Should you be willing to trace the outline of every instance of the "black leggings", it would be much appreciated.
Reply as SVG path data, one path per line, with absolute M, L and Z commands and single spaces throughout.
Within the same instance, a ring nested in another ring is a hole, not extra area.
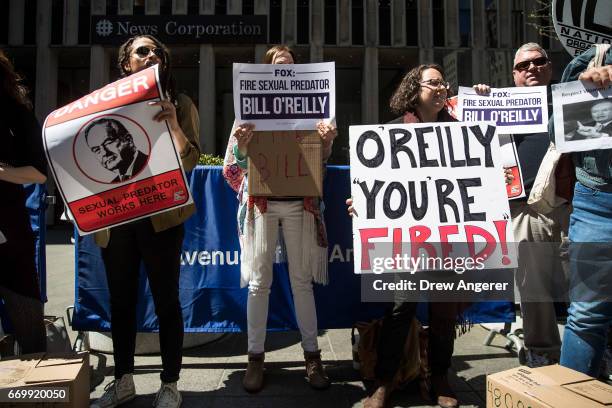
M 0 297 L 4 302 L 6 311 L 12 325 L 15 338 L 20 345 L 22 354 L 46 352 L 46 332 L 44 323 L 43 308 L 43 304 L 40 300 L 22 295 L 0 286 Z

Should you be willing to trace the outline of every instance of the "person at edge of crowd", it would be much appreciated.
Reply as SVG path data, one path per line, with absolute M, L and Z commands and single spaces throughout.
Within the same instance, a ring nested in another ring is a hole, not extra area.
M 31 228 L 29 215 L 26 206 L 26 194 L 22 184 L 34 183 L 45 184 L 47 166 L 42 144 L 41 129 L 34 115 L 26 90 L 8 57 L 0 49 L 0 198 L 0 259 L 2 263 L 0 275 L 0 300 L 4 302 L 5 310 L 13 327 L 13 332 L 23 354 L 42 352 L 46 352 L 46 332 L 43 317 L 43 304 L 41 297 L 38 274 L 35 262 L 35 238 Z
M 606 345 L 608 330 L 612 324 L 611 280 L 612 276 L 612 148 L 572 153 L 577 181 L 574 187 L 573 210 L 570 219 L 569 237 L 570 281 L 570 305 L 563 338 L 560 364 L 594 377 L 599 375 Z M 602 67 L 588 68 L 588 64 L 595 57 L 595 46 L 573 59 L 564 70 L 561 82 L 567 82 L 576 80 L 591 81 L 599 88 L 608 87 L 612 82 L 612 51 L 607 51 Z M 550 132 L 554 135 L 554 126 L 550 126 Z
M 565 256 L 571 206 L 567 199 L 560 200 L 560 205 L 547 214 L 540 213 L 531 208 L 527 202 L 537 174 L 550 143 L 548 132 L 514 135 L 526 197 L 509 201 L 515 240 L 518 245 L 519 262 L 516 274 L 516 282 L 521 298 L 521 311 L 526 352 L 526 365 L 532 368 L 559 363 L 561 345 L 554 300 L 566 299 L 568 266 Z M 513 72 L 515 87 L 549 86 L 552 75 L 552 65 L 544 49 L 536 43 L 525 43 L 515 53 Z M 491 91 L 488 85 L 479 84 L 473 87 L 481 95 L 487 94 Z M 509 184 L 513 179 L 511 171 L 506 169 L 506 179 Z M 549 90 L 549 115 L 552 115 L 551 99 Z
M 297 322 L 301 334 L 307 375 L 310 385 L 316 389 L 325 389 L 331 384 L 323 366 L 317 340 L 317 320 L 312 282 L 327 284 L 327 240 L 322 211 L 322 204 L 318 197 L 259 197 L 247 196 L 247 169 L 248 165 L 247 148 L 255 129 L 252 124 L 234 125 L 229 140 L 224 161 L 223 174 L 230 186 L 237 192 L 240 205 L 238 212 L 241 250 L 241 286 L 248 284 L 247 316 L 248 332 L 248 363 L 242 386 L 249 392 L 258 392 L 264 387 L 264 354 L 270 290 L 273 276 L 273 262 L 280 225 L 286 246 L 290 281 L 293 295 Z M 267 64 L 292 64 L 296 61 L 293 51 L 285 45 L 277 45 L 267 50 L 263 62 Z M 330 156 L 333 141 L 337 134 L 335 126 L 320 121 L 316 126 L 322 141 L 324 164 Z
M 195 205 L 190 205 L 96 233 L 94 239 L 101 248 L 102 258 L 105 266 L 110 297 L 111 329 L 115 364 L 114 381 L 105 386 L 105 393 L 92 406 L 98 408 L 113 407 L 134 399 L 136 395 L 133 379 L 135 344 L 137 326 L 136 312 L 140 263 L 144 261 L 159 323 L 159 337 L 162 363 L 161 384 L 153 405 L 159 408 L 179 407 L 183 401 L 177 387 L 182 360 L 182 347 L 184 331 L 182 313 L 179 296 L 180 253 L 184 235 L 183 222 L 195 212 Z M 118 54 L 118 68 L 124 77 L 159 63 L 161 87 L 166 99 L 149 104 L 163 109 L 153 116 L 153 121 L 167 121 L 173 141 L 185 170 L 189 171 L 196 165 L 200 155 L 199 136 L 199 119 L 197 110 L 188 96 L 176 93 L 172 76 L 169 51 L 159 40 L 149 35 L 139 35 L 131 38 L 121 45 Z
M 390 100 L 390 107 L 393 112 L 402 115 L 389 123 L 411 123 L 452 122 L 457 121 L 448 113 L 447 100 L 449 93 L 449 84 L 444 77 L 443 69 L 438 64 L 426 64 L 412 69 L 404 77 Z M 431 371 L 431 393 L 440 407 L 451 408 L 458 406 L 458 400 L 448 381 L 447 373 L 451 363 L 457 324 L 464 325 L 463 312 L 470 304 L 461 302 L 449 302 L 445 303 L 431 302 L 429 306 L 429 322 L 430 326 L 428 352 L 429 364 Z M 386 405 L 394 389 L 393 380 L 399 367 L 411 321 L 416 315 L 417 303 L 404 301 L 401 294 L 398 290 L 393 307 L 389 309 L 384 317 L 377 348 L 378 359 L 376 369 L 377 383 L 373 394 L 364 400 L 364 408 L 382 408 Z M 349 214 L 354 215 L 351 197 L 347 201 Z

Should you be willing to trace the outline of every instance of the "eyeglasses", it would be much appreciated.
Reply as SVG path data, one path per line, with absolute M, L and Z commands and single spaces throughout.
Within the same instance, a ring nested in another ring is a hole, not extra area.
M 142 58 L 146 57 L 150 54 L 151 50 L 158 58 L 163 59 L 164 57 L 164 51 L 160 48 L 151 48 L 147 46 L 141 46 L 137 48 L 136 48 L 134 52 L 136 54 L 140 57 Z
M 448 90 L 450 86 L 449 82 L 444 81 L 437 79 L 428 79 L 430 80 L 426 80 L 419 82 L 421 84 L 430 86 L 436 88 L 442 87 Z
M 520 71 L 525 71 L 529 69 L 532 62 L 536 67 L 540 67 L 545 65 L 549 62 L 548 58 L 544 57 L 539 57 L 532 60 L 528 60 L 517 63 L 514 67 L 515 70 Z

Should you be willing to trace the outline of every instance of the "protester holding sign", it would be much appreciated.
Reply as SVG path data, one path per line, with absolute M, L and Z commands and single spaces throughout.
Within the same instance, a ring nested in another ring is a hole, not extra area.
M 141 260 L 145 265 L 159 323 L 159 335 L 162 361 L 161 384 L 154 403 L 157 407 L 179 407 L 183 399 L 177 389 L 182 357 L 183 329 L 182 313 L 178 295 L 180 267 L 180 254 L 184 234 L 183 223 L 196 209 L 190 205 L 96 233 L 95 238 L 97 244 L 101 246 L 110 295 L 111 313 L 111 326 L 115 365 L 115 381 L 110 384 L 101 398 L 94 403 L 95 407 L 113 407 L 135 398 L 135 388 L 133 380 L 136 328 L 136 307 L 138 295 L 138 280 Z M 199 120 L 196 108 L 186 95 L 176 93 L 171 71 L 169 50 L 153 36 L 146 35 L 133 37 L 125 42 L 119 49 L 118 66 L 123 77 L 157 64 L 160 66 L 160 78 L 165 99 L 152 104 L 162 109 L 152 118 L 158 122 L 167 121 L 175 147 L 181 158 L 184 169 L 189 171 L 196 165 L 200 154 L 199 139 Z M 131 139 L 124 136 L 119 140 L 112 131 L 106 136 L 110 145 L 129 145 Z M 137 166 L 138 152 L 126 147 L 122 149 L 131 153 L 133 170 Z M 114 162 L 120 162 L 121 153 L 108 152 Z M 101 123 L 98 127 L 114 129 L 112 122 Z M 90 146 L 97 146 L 90 135 Z M 117 176 L 133 174 L 119 171 Z
M 573 153 L 577 181 L 575 185 L 569 231 L 570 247 L 570 304 L 563 340 L 560 364 L 594 377 L 598 377 L 606 345 L 607 334 L 612 321 L 612 232 L 612 149 L 600 149 Z M 599 88 L 608 88 L 612 83 L 612 52 L 604 53 L 603 66 L 588 68 L 589 64 L 596 54 L 595 46 L 572 60 L 563 73 L 561 83 L 580 80 L 585 84 Z M 555 134 L 552 127 L 551 134 Z
M 0 49 L 0 198 L 0 259 L 2 263 L 0 278 L 0 301 L 3 301 L 16 339 L 24 353 L 46 352 L 46 334 L 43 319 L 43 303 L 41 299 L 38 275 L 35 263 L 35 242 L 26 205 L 26 196 L 22 184 L 31 183 L 44 183 L 46 179 L 46 164 L 42 144 L 40 127 L 31 109 L 31 104 L 27 97 L 27 93 L 7 56 Z
M 330 383 L 322 365 L 317 339 L 317 320 L 312 285 L 313 280 L 318 283 L 327 283 L 327 239 L 319 197 L 277 197 L 269 198 L 249 196 L 247 188 L 247 170 L 248 166 L 247 149 L 255 129 L 253 125 L 247 123 L 234 128 L 229 140 L 224 162 L 223 174 L 231 187 L 239 193 L 240 208 L 238 212 L 241 249 L 241 286 L 249 285 L 247 308 L 248 334 L 248 366 L 243 382 L 244 388 L 250 392 L 258 392 L 263 388 L 264 350 L 268 312 L 269 296 L 273 273 L 272 268 L 280 224 L 286 246 L 290 278 L 297 320 L 302 338 L 307 375 L 311 386 L 317 389 L 327 388 Z M 264 58 L 264 64 L 293 64 L 295 59 L 292 50 L 286 46 L 275 46 L 268 50 Z M 318 122 L 317 129 L 323 143 L 323 157 L 325 162 L 331 153 L 332 143 L 337 134 L 334 125 Z
M 547 213 L 538 212 L 532 207 L 528 205 L 527 201 L 550 144 L 548 132 L 526 133 L 514 134 L 522 174 L 526 197 L 509 201 L 513 225 L 515 242 L 519 243 L 519 267 L 516 273 L 516 282 L 521 298 L 521 313 L 523 321 L 524 343 L 526 350 L 526 365 L 533 368 L 558 363 L 561 347 L 561 340 L 557 326 L 557 317 L 554 300 L 565 300 L 567 292 L 567 261 L 565 257 L 571 207 L 567 199 L 559 200 L 559 205 Z M 549 86 L 552 74 L 552 65 L 544 49 L 536 43 L 526 43 L 517 50 L 514 58 L 513 77 L 516 88 L 540 86 Z M 474 88 L 481 94 L 489 94 L 489 86 L 479 85 Z M 547 111 L 552 115 L 552 108 Z
M 444 79 L 443 69 L 435 63 L 415 67 L 407 73 L 392 97 L 390 103 L 391 111 L 402 116 L 390 123 L 451 122 L 457 121 L 447 111 L 446 106 L 449 89 L 449 83 Z M 392 309 L 385 316 L 378 341 L 376 374 L 379 382 L 373 394 L 363 402 L 365 408 L 380 408 L 384 407 L 394 388 L 393 380 L 400 365 L 412 319 L 416 313 L 417 303 L 402 301 L 401 291 L 397 291 L 398 297 Z M 455 335 L 455 325 L 464 323 L 460 317 L 468 304 L 448 302 L 448 303 L 429 303 L 430 328 L 428 356 L 432 375 L 431 379 L 432 393 L 441 407 L 449 408 L 458 406 L 457 399 L 448 382 L 447 372 L 450 367 Z M 352 199 L 348 199 L 347 204 L 352 205 Z M 348 212 L 352 212 L 351 206 Z

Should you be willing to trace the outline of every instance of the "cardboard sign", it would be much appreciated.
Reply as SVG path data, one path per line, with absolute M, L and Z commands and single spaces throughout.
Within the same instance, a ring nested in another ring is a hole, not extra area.
M 495 121 L 500 133 L 509 134 L 520 134 L 546 132 L 548 124 L 547 90 L 545 86 L 528 87 L 492 88 L 488 95 L 479 95 L 470 87 L 459 87 L 457 111 L 460 119 L 467 122 Z
M 475 269 L 506 268 L 516 267 L 516 250 L 508 242 L 513 240 L 513 235 L 499 144 L 494 124 L 451 122 L 350 127 L 351 172 L 353 205 L 356 214 L 353 218 L 355 273 L 405 272 L 419 270 L 455 269 L 451 265 L 460 260 L 480 265 Z M 413 262 L 410 267 L 387 266 L 382 270 L 374 268 L 379 261 L 406 255 Z M 434 261 L 434 265 L 444 264 L 443 268 L 419 262 L 423 255 Z
M 604 149 L 612 149 L 612 85 L 600 87 L 590 82 L 582 81 L 574 81 L 552 85 L 553 105 L 553 113 L 555 129 L 555 146 L 560 153 Z
M 158 106 L 150 106 L 150 102 L 160 101 L 162 93 L 158 75 L 158 67 L 154 66 L 112 83 L 49 114 L 43 128 L 43 141 L 50 167 L 61 195 L 80 234 L 86 234 L 169 210 L 192 202 L 191 194 L 177 153 L 167 123 L 153 121 L 153 116 L 161 110 Z
M 255 132 L 248 148 L 249 165 L 248 170 L 248 187 L 249 195 L 258 196 L 322 196 L 322 183 L 323 175 L 321 139 L 317 131 L 288 131 L 284 132 Z
M 298 130 L 314 130 L 318 121 L 329 123 L 335 119 L 335 63 L 301 64 L 233 64 L 233 83 L 234 109 L 237 124 L 252 123 L 257 131 Z
M 612 7 L 610 7 L 610 0 L 591 0 L 587 1 L 579 0 L 554 0 L 551 7 L 554 27 L 556 34 L 566 50 L 573 57 L 578 55 L 585 51 L 595 44 L 608 44 L 612 43 Z

